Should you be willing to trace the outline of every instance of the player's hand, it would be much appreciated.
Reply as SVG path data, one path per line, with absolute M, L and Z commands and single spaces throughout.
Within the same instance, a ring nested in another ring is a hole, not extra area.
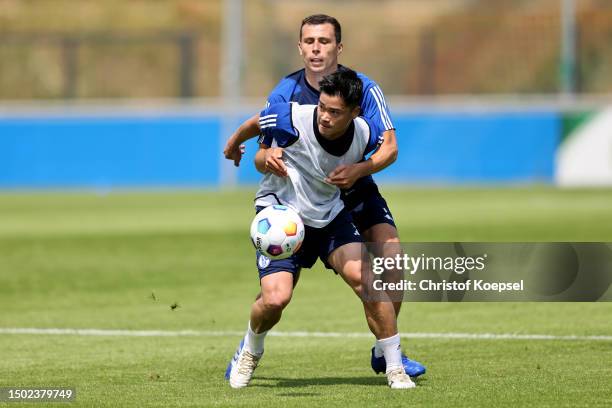
M 287 169 L 282 159 L 283 152 L 283 148 L 276 147 L 272 147 L 265 150 L 265 171 L 270 172 L 275 175 L 281 177 L 288 177 Z
M 233 160 L 234 166 L 238 167 L 240 163 L 242 156 L 244 153 L 246 148 L 244 144 L 240 145 L 237 145 L 231 141 L 234 138 L 230 138 L 226 144 L 223 152 L 225 158 L 229 160 Z
M 358 179 L 362 177 L 361 171 L 357 165 L 353 164 L 354 165 L 340 165 L 333 170 L 328 176 L 325 180 L 328 183 L 335 185 L 340 188 L 343 189 L 351 188 Z

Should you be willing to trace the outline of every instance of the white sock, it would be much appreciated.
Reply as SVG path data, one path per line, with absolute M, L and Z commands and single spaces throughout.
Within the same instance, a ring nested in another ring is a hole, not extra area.
M 265 331 L 261 333 L 256 333 L 252 331 L 250 324 L 250 320 L 249 322 L 247 332 L 245 336 L 245 342 L 244 346 L 246 350 L 255 355 L 259 356 L 263 354 L 264 350 L 264 343 L 265 337 L 268 331 Z
M 375 342 L 374 349 L 374 355 L 376 358 L 380 358 L 384 356 L 384 352 L 382 348 L 380 346 L 378 340 Z
M 386 362 L 386 371 L 387 373 L 394 369 L 403 368 L 403 365 L 401 359 L 401 355 L 400 338 L 399 334 L 397 334 L 388 338 L 382 339 L 377 340 L 378 347 L 382 349 Z

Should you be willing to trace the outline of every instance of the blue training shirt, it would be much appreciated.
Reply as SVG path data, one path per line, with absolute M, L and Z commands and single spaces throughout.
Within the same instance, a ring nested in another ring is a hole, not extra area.
M 364 74 L 358 72 L 357 74 L 363 84 L 363 93 L 360 105 L 361 111 L 360 115 L 366 118 L 381 134 L 388 130 L 394 129 L 388 108 L 382 91 L 378 85 Z M 287 76 L 280 81 L 270 94 L 267 101 L 267 106 L 278 103 L 292 102 L 296 102 L 300 104 L 318 104 L 320 92 L 312 87 L 306 80 L 305 69 L 301 69 Z
M 385 131 L 395 129 L 381 88 L 375 82 L 362 73 L 356 73 L 363 83 L 363 93 L 360 105 L 361 111 L 360 116 L 366 118 L 371 127 L 371 132 L 381 137 Z M 282 79 L 269 95 L 266 106 L 268 107 L 277 103 L 296 102 L 300 104 L 318 104 L 320 92 L 312 87 L 306 80 L 305 69 L 300 69 Z M 343 191 L 343 199 L 348 195 L 358 196 L 363 199 L 362 195 L 367 193 L 376 185 L 371 175 L 358 180 L 351 189 Z M 262 136 L 260 142 L 270 145 L 271 139 Z M 359 191 L 363 194 L 353 194 Z

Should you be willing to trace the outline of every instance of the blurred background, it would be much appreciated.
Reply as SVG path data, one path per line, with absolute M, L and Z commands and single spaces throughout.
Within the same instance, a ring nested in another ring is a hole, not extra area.
M 248 144 L 246 161 L 238 170 L 222 158 L 223 144 L 238 124 L 263 106 L 268 93 L 282 77 L 302 67 L 296 47 L 301 19 L 310 14 L 325 13 L 338 17 L 343 27 L 344 50 L 340 61 L 377 81 L 386 94 L 400 143 L 400 159 L 376 178 L 383 183 L 422 185 L 487 184 L 612 185 L 612 173 L 612 97 L 612 2 L 603 0 L 379 0 L 337 1 L 227 0 L 106 0 L 102 1 L 42 0 L 0 0 L 0 188 L 80 188 L 111 189 L 118 187 L 234 187 L 241 184 L 255 184 L 259 178 L 251 163 L 255 142 Z

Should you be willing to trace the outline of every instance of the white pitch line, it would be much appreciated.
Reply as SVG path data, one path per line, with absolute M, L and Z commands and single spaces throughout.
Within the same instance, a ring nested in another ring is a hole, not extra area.
M 0 334 L 61 335 L 90 336 L 154 337 L 211 337 L 234 336 L 244 336 L 244 331 L 212 331 L 180 330 L 176 331 L 166 330 L 129 330 L 95 329 L 53 328 L 0 328 Z M 574 341 L 612 341 L 612 335 L 593 335 L 587 336 L 569 335 L 528 334 L 506 333 L 497 334 L 493 333 L 439 333 L 410 332 L 399 334 L 404 338 L 420 339 L 424 338 L 431 339 L 492 340 L 551 340 Z M 305 331 L 283 332 L 273 331 L 268 334 L 275 337 L 307 337 L 330 338 L 371 338 L 373 334 L 362 332 L 309 332 Z

